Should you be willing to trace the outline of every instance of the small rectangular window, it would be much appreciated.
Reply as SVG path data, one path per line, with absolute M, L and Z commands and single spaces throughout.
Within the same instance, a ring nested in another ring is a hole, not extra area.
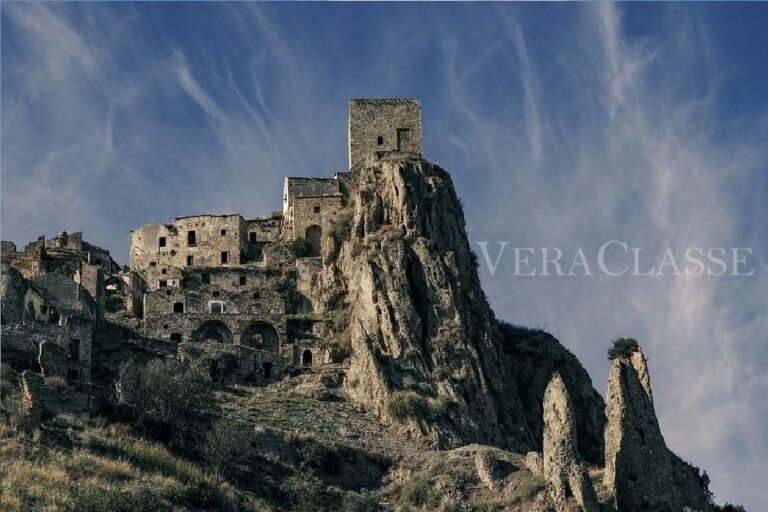
M 314 206 L 313 210 L 315 214 L 320 213 L 321 209 L 320 206 Z
M 166 247 L 166 237 L 162 236 L 164 237 L 159 237 L 159 247 L 164 248 L 162 247 Z
M 397 129 L 397 151 L 410 151 L 411 147 L 410 129 L 404 129 Z
M 213 314 L 219 314 L 223 313 L 223 309 L 222 304 L 218 302 L 215 302 L 210 304 L 210 312 Z
M 257 291 L 253 293 L 253 299 L 255 299 L 257 300 L 261 298 L 261 293 Z
M 224 251 L 225 252 L 221 252 L 220 259 L 221 257 L 221 264 L 225 264 L 228 263 L 229 257 L 229 256 L 228 252 Z
M 194 264 L 194 256 L 190 255 L 186 257 L 187 266 L 193 266 Z
M 69 351 L 70 359 L 74 362 L 78 362 L 80 353 L 80 340 L 76 339 L 71 339 L 69 345 Z
M 165 280 L 159 280 L 159 287 L 166 287 L 167 285 L 167 281 Z
M 173 312 L 176 313 L 184 313 L 184 303 L 182 302 L 175 302 L 173 305 Z
M 240 285 L 244 285 L 247 283 L 247 279 L 246 276 L 240 276 L 239 279 L 239 283 Z
M 249 242 L 252 243 L 256 243 L 257 241 L 257 237 L 255 232 L 251 232 L 250 234 L 249 232 Z
M 187 234 L 187 240 L 188 246 L 195 246 L 196 244 L 196 233 L 194 230 L 190 230 Z
M 168 269 L 165 268 L 161 269 L 161 274 L 167 274 L 167 270 Z
M 227 232 L 227 230 L 226 229 L 222 229 L 221 232 L 221 236 L 226 236 Z
M 154 267 L 158 264 L 155 262 L 150 262 L 150 267 Z

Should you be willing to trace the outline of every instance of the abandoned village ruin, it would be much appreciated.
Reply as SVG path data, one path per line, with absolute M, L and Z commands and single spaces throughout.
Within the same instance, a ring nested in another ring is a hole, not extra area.
M 265 382 L 281 378 L 286 369 L 342 364 L 345 356 L 325 318 L 314 313 L 318 308 L 311 299 L 313 282 L 322 267 L 321 256 L 324 244 L 337 226 L 350 220 L 339 216 L 345 204 L 346 183 L 353 172 L 371 160 L 422 158 L 421 104 L 417 99 L 352 99 L 349 106 L 349 170 L 330 177 L 285 177 L 281 211 L 257 219 L 245 219 L 239 214 L 183 216 L 170 223 L 152 223 L 130 232 L 130 267 L 116 265 L 108 251 L 83 241 L 83 233 L 63 233 L 46 242 L 43 236 L 18 251 L 13 242 L 2 241 L 2 258 L 8 269 L 3 276 L 4 297 L 8 293 L 3 310 L 4 359 L 38 357 L 45 375 L 55 374 L 85 388 L 90 384 L 91 349 L 95 331 L 104 326 L 105 313 L 122 311 L 138 320 L 142 335 L 176 344 L 181 358 L 193 358 L 209 352 L 229 352 L 237 359 L 238 379 Z M 305 254 L 298 258 L 285 245 L 297 239 L 307 240 Z
M 83 241 L 83 233 L 62 233 L 47 242 L 42 236 L 19 251 L 13 242 L 2 241 L 2 361 L 20 369 L 25 408 L 37 419 L 52 411 L 86 412 L 105 399 L 120 362 L 133 355 L 153 353 L 176 358 L 202 369 L 213 382 L 265 385 L 296 376 L 319 376 L 316 387 L 336 386 L 332 391 L 378 420 L 394 425 L 402 439 L 424 439 L 440 450 L 457 450 L 473 443 L 490 446 L 476 451 L 476 476 L 488 492 L 514 498 L 521 472 L 543 483 L 522 511 L 703 511 L 711 509 L 697 472 L 667 449 L 656 419 L 645 358 L 640 351 L 614 360 L 605 401 L 594 389 L 585 368 L 558 341 L 542 331 L 516 327 L 497 320 L 480 286 L 476 259 L 469 246 L 460 202 L 447 172 L 423 158 L 421 103 L 416 99 L 352 99 L 349 104 L 349 168 L 330 177 L 285 177 L 281 210 L 252 220 L 237 214 L 179 216 L 170 223 L 151 223 L 130 232 L 130 266 L 120 267 L 105 250 Z M 403 416 L 392 410 L 392 400 L 406 396 L 419 406 Z M 67 394 L 45 389 L 51 376 L 67 382 Z M 441 499 L 462 501 L 455 489 Z

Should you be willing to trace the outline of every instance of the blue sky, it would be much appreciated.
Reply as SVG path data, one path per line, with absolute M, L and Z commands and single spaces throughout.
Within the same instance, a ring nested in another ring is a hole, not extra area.
M 604 349 L 619 334 L 639 338 L 650 360 L 657 410 L 667 442 L 673 450 L 710 473 L 718 499 L 743 503 L 751 511 L 765 508 L 762 485 L 768 469 L 768 279 L 760 264 L 768 250 L 768 150 L 768 41 L 766 4 L 489 4 L 15 3 L 2 3 L 2 237 L 21 245 L 41 234 L 84 230 L 88 240 L 110 249 L 121 264 L 127 264 L 129 230 L 147 223 L 200 212 L 238 212 L 251 217 L 279 208 L 283 175 L 330 175 L 346 165 L 346 110 L 349 97 L 419 96 L 424 102 L 425 156 L 450 170 L 464 204 L 472 241 L 511 241 L 512 246 L 594 250 L 608 240 L 624 240 L 655 255 L 667 247 L 752 247 L 757 273 L 744 277 L 513 277 L 506 259 L 493 276 L 482 268 L 483 283 L 498 317 L 518 323 L 544 325 L 585 363 L 598 390 L 604 391 L 608 367 Z

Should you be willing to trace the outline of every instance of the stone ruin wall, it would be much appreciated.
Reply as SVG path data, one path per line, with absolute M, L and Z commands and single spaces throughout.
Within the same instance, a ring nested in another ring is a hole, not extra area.
M 3 325 L 1 334 L 3 343 L 4 360 L 14 360 L 28 367 L 37 367 L 45 377 L 60 377 L 74 384 L 86 385 L 91 380 L 91 361 L 93 330 L 92 324 L 85 322 L 81 325 L 60 326 L 55 324 L 47 324 L 35 322 L 21 324 Z M 77 371 L 77 378 L 73 379 L 70 371 Z M 78 340 L 77 344 L 73 345 L 73 340 Z
M 163 268 L 208 267 L 232 267 L 240 265 L 241 255 L 246 255 L 247 241 L 245 233 L 245 223 L 240 215 L 203 215 L 176 219 L 173 224 L 163 224 L 153 223 L 131 232 L 131 268 L 142 273 L 151 290 L 159 286 L 160 272 Z M 190 243 L 189 232 L 194 232 L 194 243 Z M 222 264 L 222 253 L 227 253 L 227 261 Z M 163 238 L 164 246 L 160 245 Z
M 421 105 L 419 99 L 351 99 L 349 106 L 349 163 L 350 169 L 357 167 L 365 163 L 368 158 L 375 157 L 377 153 L 383 154 L 400 153 L 421 156 L 423 152 L 423 143 Z M 398 148 L 397 129 L 408 129 L 410 137 L 410 146 L 406 148 Z M 381 136 L 381 144 L 378 143 Z

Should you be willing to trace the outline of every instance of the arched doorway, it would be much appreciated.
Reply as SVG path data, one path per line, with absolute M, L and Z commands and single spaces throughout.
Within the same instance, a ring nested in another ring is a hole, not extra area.
M 192 342 L 208 342 L 229 343 L 233 343 L 233 336 L 232 332 L 224 322 L 216 320 L 211 320 L 203 323 L 196 329 L 192 336 Z
M 248 325 L 243 331 L 241 338 L 241 345 L 253 348 L 274 352 L 278 352 L 279 342 L 278 332 L 269 322 L 257 321 Z
M 305 367 L 311 367 L 313 362 L 313 358 L 312 351 L 308 349 L 305 349 L 302 355 L 302 366 Z
M 322 229 L 319 225 L 311 225 L 306 228 L 305 236 L 305 240 L 310 244 L 311 250 L 309 256 L 320 256 L 321 243 Z

